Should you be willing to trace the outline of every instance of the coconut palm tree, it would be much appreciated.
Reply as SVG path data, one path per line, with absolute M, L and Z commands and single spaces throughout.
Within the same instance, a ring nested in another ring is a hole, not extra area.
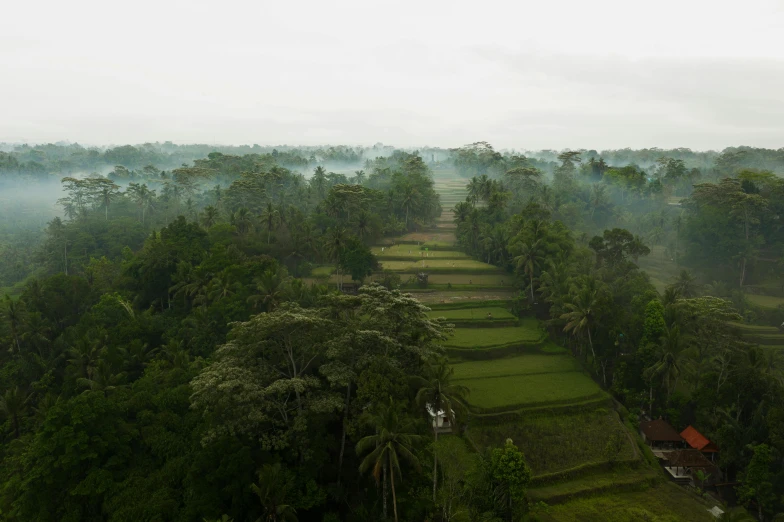
M 288 503 L 294 493 L 294 481 L 290 474 L 285 471 L 280 463 L 274 464 L 265 464 L 258 472 L 258 483 L 251 485 L 251 489 L 258 497 L 263 509 L 263 515 L 256 522 L 297 522 L 296 509 Z
M 4 318 L 8 325 L 12 339 L 12 349 L 18 352 L 21 348 L 20 340 L 22 325 L 24 318 L 24 308 L 21 302 L 12 299 L 6 294 L 3 301 L 3 308 L 0 312 L 0 318 Z
M 416 397 L 416 401 L 419 406 L 431 410 L 435 415 L 432 423 L 434 438 L 433 487 L 433 500 L 436 501 L 437 481 L 437 454 L 435 450 L 435 444 L 438 438 L 438 425 L 437 420 L 439 412 L 443 411 L 451 426 L 455 426 L 455 413 L 465 411 L 465 397 L 469 394 L 469 389 L 462 385 L 451 382 L 454 371 L 445 361 L 440 361 L 434 365 L 426 365 L 424 376 L 418 376 L 414 380 L 419 387 Z
M 244 236 L 250 229 L 252 225 L 251 215 L 247 208 L 242 207 L 235 213 L 231 214 L 231 224 L 235 226 L 239 235 Z
M 15 438 L 19 438 L 20 434 L 20 426 L 19 419 L 24 413 L 29 396 L 25 396 L 18 386 L 7 390 L 4 394 L 0 396 L 0 411 L 8 418 L 12 421 L 14 430 Z
M 537 269 L 539 269 L 545 258 L 541 238 L 534 241 L 522 242 L 516 244 L 516 249 L 519 254 L 514 259 L 517 269 L 523 271 L 529 278 L 531 297 L 531 301 L 534 302 L 534 275 Z
M 253 303 L 254 310 L 260 306 L 266 312 L 274 311 L 277 307 L 285 298 L 287 288 L 288 278 L 278 270 L 267 269 L 261 276 L 254 278 L 258 294 L 249 297 L 247 301 Z
M 219 212 L 217 208 L 209 204 L 204 210 L 202 217 L 202 224 L 207 228 L 211 228 L 217 221 L 219 214 Z
M 328 255 L 335 263 L 338 276 L 338 289 L 342 291 L 342 274 L 340 268 L 340 260 L 344 249 L 346 245 L 346 233 L 344 228 L 340 227 L 335 227 L 327 230 L 326 249 Z
M 377 483 L 383 478 L 384 486 L 384 518 L 386 518 L 386 481 L 388 475 L 392 493 L 394 516 L 394 521 L 398 522 L 398 517 L 396 501 L 395 476 L 402 481 L 401 461 L 406 461 L 416 469 L 420 468 L 419 461 L 412 451 L 415 443 L 422 438 L 415 433 L 415 424 L 413 420 L 402 415 L 400 410 L 390 397 L 388 403 L 379 405 L 378 412 L 371 416 L 370 422 L 376 429 L 376 433 L 362 438 L 356 445 L 356 451 L 359 456 L 365 455 L 359 467 L 361 474 L 371 471 Z
M 596 307 L 598 303 L 598 289 L 596 280 L 590 277 L 586 282 L 572 298 L 571 301 L 564 304 L 564 308 L 568 311 L 560 316 L 561 319 L 565 319 L 567 323 L 562 331 L 567 332 L 571 331 L 573 335 L 586 335 L 588 339 L 593 359 L 596 358 L 591 335 L 591 330 L 595 325 L 596 311 Z
M 267 230 L 268 239 L 267 243 L 270 244 L 271 233 L 279 224 L 281 217 L 280 212 L 276 209 L 271 201 L 269 201 L 263 211 L 260 217 L 263 227 Z

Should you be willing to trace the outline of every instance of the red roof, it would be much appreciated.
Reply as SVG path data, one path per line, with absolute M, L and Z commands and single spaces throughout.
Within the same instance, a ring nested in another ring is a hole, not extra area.
M 688 426 L 680 435 L 691 447 L 697 450 L 708 452 L 717 452 L 718 448 L 712 442 L 691 426 Z
M 640 423 L 640 428 L 648 440 L 660 442 L 681 442 L 682 438 L 669 423 L 661 419 L 657 419 L 652 421 L 644 421 Z

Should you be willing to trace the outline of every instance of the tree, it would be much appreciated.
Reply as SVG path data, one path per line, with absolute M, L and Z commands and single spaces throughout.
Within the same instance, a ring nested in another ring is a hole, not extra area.
M 736 488 L 741 502 L 746 506 L 753 502 L 757 504 L 758 516 L 759 521 L 764 520 L 764 512 L 769 511 L 776 502 L 777 498 L 773 485 L 773 475 L 770 470 L 770 466 L 774 459 L 772 449 L 765 443 L 748 447 L 754 453 L 741 478 L 742 484 Z
M 450 426 L 456 427 L 455 416 L 455 411 L 465 411 L 465 398 L 469 392 L 468 387 L 450 382 L 454 371 L 444 360 L 435 364 L 426 366 L 424 376 L 417 377 L 415 381 L 419 387 L 416 397 L 416 401 L 419 406 L 433 412 L 432 426 L 434 437 L 434 447 L 438 441 L 438 430 L 437 419 L 442 411 L 445 418 L 449 420 Z M 434 448 L 433 478 L 433 500 L 436 501 L 437 481 L 437 454 Z
M 207 228 L 211 228 L 217 221 L 219 212 L 216 207 L 210 205 L 205 208 L 202 217 L 202 224 Z
M 507 439 L 503 448 L 495 448 L 490 451 L 490 477 L 492 481 L 495 500 L 505 518 L 511 521 L 516 513 L 520 512 L 525 506 L 526 497 L 525 492 L 533 474 L 526 461 L 523 453 L 516 447 L 511 439 Z
M 586 335 L 588 339 L 592 355 L 595 361 L 596 357 L 593 345 L 591 334 L 591 330 L 595 325 L 597 313 L 596 309 L 600 298 L 600 288 L 597 281 L 592 278 L 588 278 L 573 297 L 570 302 L 565 303 L 564 306 L 567 312 L 561 315 L 561 319 L 565 319 L 567 323 L 564 327 L 563 332 L 571 332 L 575 335 Z
M 514 259 L 517 269 L 523 271 L 523 273 L 529 277 L 530 290 L 531 294 L 531 302 L 535 301 L 534 294 L 534 275 L 545 259 L 543 250 L 541 240 L 521 242 L 514 244 L 515 250 L 518 254 Z
M 24 304 L 18 300 L 13 300 L 10 296 L 6 294 L 3 300 L 3 309 L 0 309 L 0 318 L 5 319 L 8 325 L 11 334 L 12 342 L 11 351 L 21 352 L 21 344 L 20 340 L 23 321 L 25 317 Z
M 18 386 L 8 389 L 0 398 L 0 410 L 12 423 L 14 431 L 14 436 L 18 439 L 20 435 L 20 417 L 24 414 L 29 396 L 25 396 Z
M 272 230 L 277 228 L 281 216 L 279 211 L 275 209 L 271 201 L 269 201 L 266 206 L 260 217 L 263 225 L 267 232 L 267 244 L 269 244 Z
M 263 508 L 263 515 L 256 522 L 276 522 L 297 521 L 296 510 L 290 503 L 294 494 L 294 479 L 278 462 L 274 464 L 266 464 L 258 471 L 258 483 L 251 485 L 251 490 L 256 494 Z
M 376 412 L 372 413 L 369 420 L 371 426 L 375 426 L 376 433 L 362 438 L 356 445 L 356 451 L 359 456 L 365 455 L 359 467 L 361 473 L 371 472 L 377 483 L 384 477 L 384 498 L 386 499 L 386 479 L 387 473 L 389 478 L 393 500 L 394 520 L 398 522 L 397 501 L 395 483 L 395 475 L 402 481 L 402 474 L 401 461 L 405 461 L 418 470 L 420 466 L 418 460 L 413 452 L 414 446 L 421 438 L 415 431 L 415 426 L 413 420 L 405 416 L 390 397 L 389 402 L 378 405 Z M 386 519 L 386 500 L 384 500 L 384 516 Z

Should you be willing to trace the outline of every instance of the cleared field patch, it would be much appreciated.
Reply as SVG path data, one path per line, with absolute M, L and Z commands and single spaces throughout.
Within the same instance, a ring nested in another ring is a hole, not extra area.
M 713 522 L 717 520 L 707 511 L 716 504 L 709 504 L 691 494 L 683 488 L 669 482 L 665 482 L 649 487 L 641 486 L 638 491 L 615 491 L 607 491 L 600 495 L 579 497 L 567 500 L 563 503 L 552 505 L 543 513 L 537 513 L 537 518 L 542 522 L 627 522 L 647 520 L 661 522 Z M 619 473 L 595 479 L 597 484 L 608 484 L 610 489 L 616 484 L 628 483 L 629 477 L 635 477 L 630 473 L 625 476 Z M 532 498 L 538 498 L 542 490 L 531 489 Z
M 332 274 L 335 270 L 335 266 L 320 266 L 315 268 L 311 271 L 311 275 L 315 277 L 319 277 L 328 276 Z
M 414 294 L 421 302 L 429 304 L 454 303 L 479 302 L 489 300 L 506 300 L 511 299 L 517 294 L 513 291 L 495 290 L 481 290 L 477 288 L 476 290 L 438 291 L 431 291 L 415 292 Z
M 463 252 L 454 250 L 448 251 L 444 250 L 432 251 L 426 251 L 422 250 L 418 247 L 410 245 L 394 245 L 396 246 L 386 247 L 376 246 L 371 248 L 371 252 L 381 260 L 388 258 L 405 258 L 413 261 L 418 260 L 425 259 L 426 263 L 432 259 L 469 259 L 469 256 Z
M 517 344 L 534 344 L 543 341 L 546 334 L 540 327 L 536 319 L 526 318 L 521 321 L 521 326 L 486 329 L 474 328 L 455 328 L 453 337 L 443 343 L 445 345 L 460 348 L 484 348 Z
M 753 305 L 765 308 L 772 308 L 774 309 L 784 304 L 784 298 L 780 297 L 763 295 L 750 294 L 746 294 L 746 299 Z
M 415 241 L 423 243 L 428 242 L 434 242 L 432 241 L 453 245 L 456 241 L 454 233 L 445 231 L 443 232 L 434 232 L 412 232 L 399 237 L 396 239 L 402 241 Z
M 433 270 L 439 271 L 443 273 L 452 269 L 464 271 L 476 271 L 476 273 L 491 272 L 499 272 L 499 268 L 470 258 L 464 259 L 451 259 L 428 258 L 409 261 L 395 260 L 382 261 L 383 268 L 395 271 L 404 271 L 415 272 Z
M 511 409 L 533 405 L 555 404 L 581 400 L 602 393 L 594 381 L 582 373 L 576 372 L 548 373 L 463 380 L 459 381 L 470 389 L 469 404 L 485 411 L 502 411 L 506 408 Z
M 780 333 L 778 328 L 774 326 L 767 326 L 747 324 L 746 323 L 728 322 L 731 326 L 738 329 L 742 333 L 767 334 L 778 334 Z
M 455 380 L 513 376 L 549 373 L 578 371 L 579 367 L 573 358 L 548 355 L 531 354 L 499 359 L 465 362 L 452 365 Z
M 432 318 L 439 317 L 444 317 L 448 320 L 473 320 L 482 321 L 488 319 L 488 314 L 491 314 L 491 319 L 508 319 L 512 320 L 517 318 L 506 309 L 499 307 L 484 307 L 482 308 L 454 309 L 455 310 L 437 310 L 428 312 L 428 316 Z
M 616 456 L 616 461 L 636 459 L 637 454 L 615 412 L 601 407 L 588 410 L 570 413 L 553 415 L 543 414 L 526 417 L 524 422 L 514 422 L 498 424 L 471 426 L 467 433 L 469 438 L 480 451 L 491 447 L 503 447 L 506 439 L 510 437 L 525 454 L 535 476 L 560 472 L 581 466 L 608 462 L 605 449 L 608 440 L 615 434 L 622 436 L 623 443 L 620 451 Z
M 511 276 L 500 274 L 459 274 L 437 273 L 431 273 L 428 280 L 432 284 L 440 284 L 490 286 L 506 286 L 513 287 L 513 282 Z

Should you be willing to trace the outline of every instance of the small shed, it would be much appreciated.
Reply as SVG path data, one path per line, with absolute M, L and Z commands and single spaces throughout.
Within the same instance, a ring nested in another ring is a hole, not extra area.
M 452 433 L 452 427 L 448 416 L 446 416 L 444 410 L 440 410 L 436 413 L 431 404 L 427 404 L 426 409 L 432 421 L 432 427 L 439 433 Z M 454 419 L 454 411 L 452 411 L 452 416 Z
M 712 442 L 690 425 L 679 435 L 686 441 L 687 445 L 693 449 L 700 451 L 704 455 L 712 460 L 713 460 L 715 454 L 718 453 L 718 448 L 716 444 Z
M 644 442 L 652 448 L 663 449 L 673 449 L 682 445 L 683 439 L 679 433 L 667 422 L 661 418 L 650 421 L 642 421 L 640 424 L 640 433 Z

